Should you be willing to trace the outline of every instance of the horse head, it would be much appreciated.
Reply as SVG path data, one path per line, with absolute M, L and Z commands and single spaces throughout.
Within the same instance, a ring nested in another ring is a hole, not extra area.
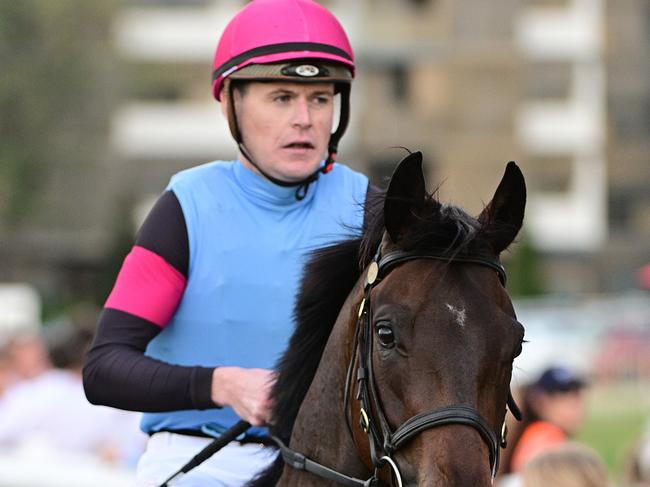
M 365 458 L 389 456 L 408 485 L 446 486 L 489 485 L 497 462 L 499 438 L 506 411 L 513 360 L 521 351 L 524 329 L 517 319 L 505 287 L 505 273 L 500 269 L 499 256 L 514 240 L 522 225 L 526 193 L 523 175 L 515 163 L 510 162 L 491 201 L 477 218 L 473 218 L 457 207 L 444 205 L 426 193 L 421 156 L 420 152 L 409 155 L 402 161 L 391 178 L 384 205 L 385 231 L 374 262 L 370 267 L 372 285 L 366 287 L 364 307 L 368 326 L 366 350 L 356 359 L 364 362 L 363 353 L 371 353 L 365 365 L 369 378 L 356 382 L 353 393 L 371 397 L 353 405 L 353 415 L 361 417 L 362 429 L 353 429 L 356 445 Z M 362 424 L 375 421 L 372 427 Z

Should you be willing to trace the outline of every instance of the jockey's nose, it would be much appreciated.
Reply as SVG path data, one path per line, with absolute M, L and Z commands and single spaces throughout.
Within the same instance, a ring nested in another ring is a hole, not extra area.
M 311 114 L 310 109 L 309 102 L 305 97 L 301 96 L 296 99 L 294 107 L 293 117 L 292 121 L 293 125 L 302 129 L 309 128 L 311 125 Z

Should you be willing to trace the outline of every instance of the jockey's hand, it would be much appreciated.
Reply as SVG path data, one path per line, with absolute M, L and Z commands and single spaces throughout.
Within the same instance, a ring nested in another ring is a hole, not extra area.
M 271 407 L 270 392 L 276 377 L 273 371 L 265 369 L 249 369 L 237 367 L 219 367 L 213 371 L 211 397 L 218 406 L 230 406 L 244 420 L 255 426 L 267 425 L 271 418 Z

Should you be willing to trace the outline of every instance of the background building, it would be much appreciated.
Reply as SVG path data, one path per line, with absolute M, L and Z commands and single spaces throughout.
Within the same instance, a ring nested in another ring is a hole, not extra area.
M 552 292 L 604 292 L 635 287 L 634 271 L 650 259 L 650 83 L 650 61 L 646 55 L 650 39 L 650 6 L 642 0 L 501 0 L 497 2 L 437 0 L 334 0 L 326 2 L 346 26 L 358 56 L 359 74 L 353 89 L 353 122 L 339 156 L 381 183 L 405 152 L 395 146 L 424 151 L 430 187 L 440 186 L 440 195 L 477 213 L 493 192 L 507 160 L 516 159 L 526 174 L 529 192 L 524 241 L 537 266 L 536 289 Z M 20 274 L 43 290 L 47 302 L 94 288 L 97 300 L 107 289 L 100 275 L 115 266 L 145 211 L 175 171 L 198 163 L 236 156 L 224 119 L 209 93 L 210 62 L 222 26 L 245 1 L 204 1 L 136 0 L 121 4 L 101 2 L 107 14 L 95 46 L 109 64 L 93 71 L 91 103 L 100 104 L 88 127 L 66 117 L 58 122 L 70 125 L 55 151 L 40 153 L 40 188 L 28 216 L 17 225 L 3 224 L 0 280 L 10 281 Z

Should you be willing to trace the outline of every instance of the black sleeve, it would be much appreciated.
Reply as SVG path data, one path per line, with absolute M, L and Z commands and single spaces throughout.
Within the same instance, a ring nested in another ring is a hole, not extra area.
M 161 256 L 184 276 L 188 277 L 189 247 L 187 229 L 185 219 L 179 202 L 175 194 L 171 191 L 167 191 L 159 198 L 140 229 L 136 241 L 136 245 L 146 248 Z
M 121 311 L 107 308 L 102 311 L 94 341 L 86 356 L 83 372 L 83 382 L 86 395 L 90 403 L 143 412 L 157 412 L 190 409 L 205 409 L 217 407 L 210 398 L 213 368 L 171 365 L 144 355 L 146 345 L 161 331 L 158 326 L 143 319 Z
M 205 409 L 217 407 L 211 399 L 211 387 L 213 368 L 171 365 L 144 355 L 147 344 L 162 330 L 159 326 L 145 319 L 120 310 L 105 308 L 101 313 L 94 341 L 86 356 L 83 372 L 83 382 L 86 395 L 90 403 L 143 412 L 157 412 L 190 409 Z M 140 230 L 136 244 L 153 251 L 186 276 L 189 257 L 187 232 L 183 215 L 177 199 L 173 193 L 167 191 L 158 201 Z

